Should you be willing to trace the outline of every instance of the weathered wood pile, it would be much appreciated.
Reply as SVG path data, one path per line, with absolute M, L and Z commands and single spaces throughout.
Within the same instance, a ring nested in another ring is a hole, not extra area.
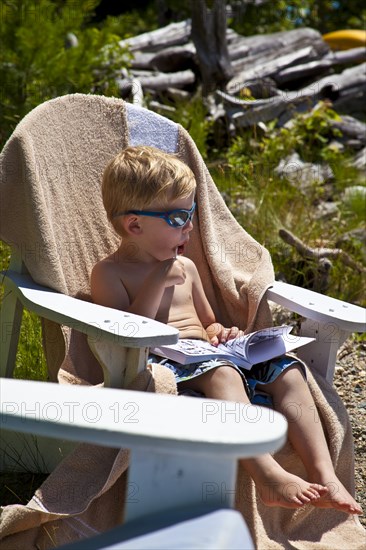
M 226 31 L 228 54 L 233 75 L 224 88 L 217 89 L 205 99 L 211 117 L 227 134 L 234 135 L 241 128 L 258 126 L 266 132 L 266 123 L 276 120 L 279 127 L 289 124 L 294 114 L 308 112 L 322 100 L 327 100 L 341 117 L 332 123 L 341 131 L 336 146 L 340 148 L 346 147 L 354 151 L 354 160 L 352 164 L 361 170 L 360 174 L 366 174 L 366 127 L 364 123 L 366 107 L 366 49 L 362 47 L 343 51 L 332 51 L 319 33 L 310 27 L 297 30 L 245 37 L 230 29 Z M 132 96 L 132 101 L 144 105 L 147 95 L 149 108 L 169 116 L 169 111 L 175 111 L 175 101 L 181 99 L 187 100 L 203 88 L 199 60 L 191 34 L 191 22 L 187 20 L 179 23 L 173 23 L 163 28 L 124 40 L 121 44 L 129 47 L 133 57 L 130 70 L 123 73 L 119 83 L 122 97 Z M 306 163 L 295 153 L 288 158 L 280 159 L 276 171 L 295 185 L 303 194 L 314 181 L 332 185 L 333 175 L 329 166 Z M 322 275 L 323 284 L 317 289 L 325 292 L 328 285 L 332 258 L 339 257 L 357 272 L 364 272 L 365 268 L 359 265 L 340 249 L 312 249 L 289 232 L 283 230 L 280 236 L 287 244 L 294 247 L 305 260 L 318 261 L 317 273 Z M 315 207 L 313 214 L 320 219 L 338 218 L 338 205 L 329 196 Z M 355 183 L 348 191 L 358 193 L 359 200 L 364 200 L 364 189 Z M 366 238 L 365 231 L 353 236 L 363 242 Z M 209 63 L 210 49 L 203 53 L 207 58 L 204 63 Z
M 297 112 L 304 112 L 321 100 L 329 100 L 337 112 L 348 115 L 342 123 L 345 138 L 358 150 L 366 144 L 365 126 L 351 117 L 364 118 L 366 101 L 366 51 L 363 47 L 337 52 L 331 50 L 318 31 L 308 28 L 271 34 L 244 37 L 227 28 L 227 42 L 229 57 L 234 75 L 224 89 L 215 91 L 215 100 L 210 102 L 211 115 L 216 119 L 225 118 L 232 131 L 277 119 L 279 127 L 283 125 Z M 130 71 L 119 80 L 121 95 L 125 97 L 132 93 L 136 102 L 143 102 L 143 94 L 147 92 L 150 98 L 149 107 L 164 112 L 175 107 L 164 105 L 164 99 L 189 98 L 200 85 L 200 69 L 195 47 L 191 39 L 191 21 L 187 20 L 179 23 L 173 23 L 163 28 L 124 40 L 121 44 L 129 47 L 133 57 Z

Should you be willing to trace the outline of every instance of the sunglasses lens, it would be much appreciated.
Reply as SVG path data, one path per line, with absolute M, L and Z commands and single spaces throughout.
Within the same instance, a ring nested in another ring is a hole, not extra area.
M 179 227 L 184 226 L 187 222 L 189 218 L 189 213 L 184 211 L 180 211 L 172 213 L 168 216 L 169 222 L 170 224 L 175 227 Z
M 195 203 L 190 211 L 184 210 L 178 210 L 167 213 L 167 218 L 166 218 L 169 224 L 174 227 L 182 227 L 187 224 L 188 221 L 193 219 L 195 207 Z

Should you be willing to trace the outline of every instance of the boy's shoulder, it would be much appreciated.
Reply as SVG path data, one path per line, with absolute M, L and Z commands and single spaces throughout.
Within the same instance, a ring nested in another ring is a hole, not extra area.
M 112 255 L 107 256 L 104 258 L 95 263 L 92 269 L 92 274 L 102 274 L 115 272 L 120 270 L 121 264 L 117 262 L 114 254 L 110 254 Z
M 195 263 L 189 258 L 185 256 L 178 256 L 178 258 L 183 264 L 188 274 L 189 272 L 191 276 L 195 278 L 198 276 L 198 271 Z
M 177 258 L 180 261 L 186 266 L 184 267 L 189 267 L 193 269 L 196 269 L 196 267 L 194 263 L 191 259 L 186 256 L 180 255 L 178 255 Z

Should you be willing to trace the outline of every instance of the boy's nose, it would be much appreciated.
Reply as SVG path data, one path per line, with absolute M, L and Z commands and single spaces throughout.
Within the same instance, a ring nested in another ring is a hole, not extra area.
M 183 229 L 183 233 L 187 233 L 191 231 L 193 228 L 193 224 L 191 220 L 187 220 L 189 221 L 184 225 Z

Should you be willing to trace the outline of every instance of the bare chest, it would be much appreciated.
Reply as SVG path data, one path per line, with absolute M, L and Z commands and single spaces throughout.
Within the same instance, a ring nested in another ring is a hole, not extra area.
M 197 316 L 194 305 L 193 298 L 193 287 L 191 278 L 187 277 L 184 284 L 171 286 L 166 288 L 163 294 L 159 308 L 156 317 L 159 321 L 177 326 L 186 320 Z M 131 275 L 125 272 L 122 281 L 125 287 L 129 297 L 130 303 L 134 300 L 138 293 L 145 283 L 148 271 L 138 273 Z

